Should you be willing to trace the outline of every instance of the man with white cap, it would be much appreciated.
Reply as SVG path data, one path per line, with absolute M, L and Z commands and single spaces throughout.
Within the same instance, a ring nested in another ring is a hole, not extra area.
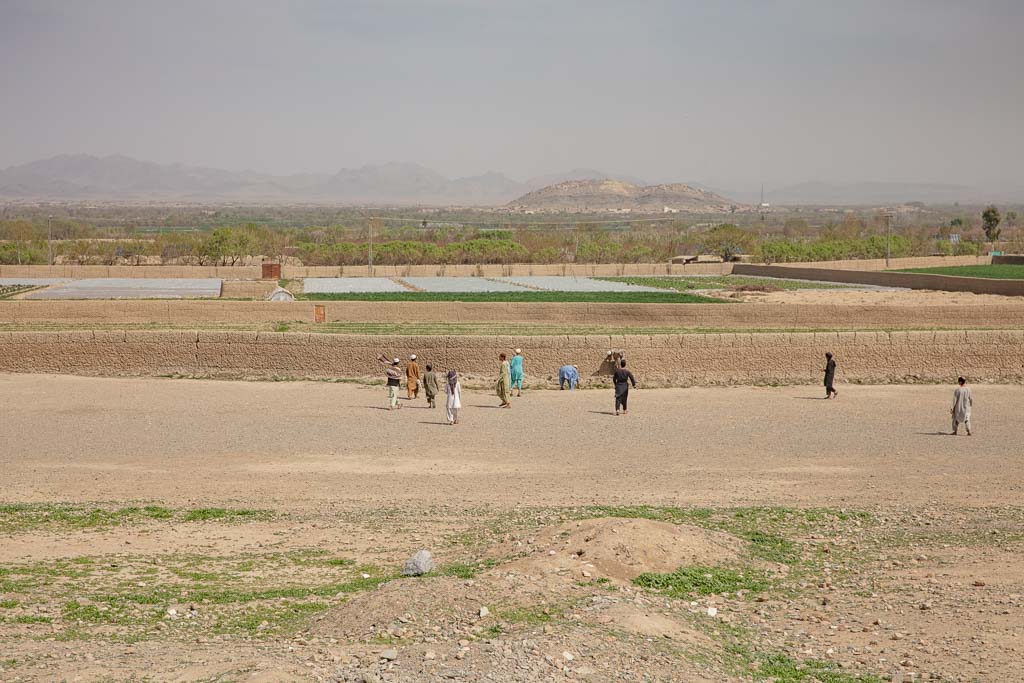
M 411 354 L 406 368 L 407 386 L 407 398 L 411 399 L 415 399 L 418 395 L 420 379 L 420 370 L 416 360 L 417 355 Z
M 398 392 L 400 384 L 401 373 L 400 366 L 400 361 L 398 357 L 389 360 L 381 354 L 378 358 L 378 361 L 388 366 L 385 372 L 388 396 L 389 410 L 399 409 L 401 407 L 398 402 Z
M 515 348 L 515 354 L 510 361 L 510 366 L 511 390 L 516 390 L 516 396 L 521 396 L 521 392 L 523 384 L 523 358 L 521 348 Z

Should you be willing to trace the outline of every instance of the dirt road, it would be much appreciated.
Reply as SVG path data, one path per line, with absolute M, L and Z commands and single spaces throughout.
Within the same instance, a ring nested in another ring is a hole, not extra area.
M 529 391 L 508 410 L 497 410 L 494 395 L 467 392 L 461 425 L 446 426 L 442 408 L 428 410 L 422 398 L 393 413 L 384 410 L 384 388 L 324 383 L 269 383 L 6 375 L 0 377 L 0 465 L 5 475 L 5 498 L 12 501 L 158 500 L 169 504 L 204 502 L 268 503 L 281 508 L 302 508 L 323 502 L 518 505 L 633 504 L 718 505 L 755 504 L 858 505 L 939 501 L 968 506 L 1024 504 L 1023 420 L 1024 386 L 975 386 L 975 437 L 947 437 L 951 386 L 841 386 L 839 399 L 826 402 L 817 387 L 635 390 L 629 416 L 613 417 L 611 391 Z

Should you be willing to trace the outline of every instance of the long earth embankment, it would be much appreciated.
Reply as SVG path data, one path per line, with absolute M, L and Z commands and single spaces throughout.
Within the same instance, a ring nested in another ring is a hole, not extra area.
M 187 375 L 266 378 L 361 378 L 381 375 L 378 353 L 405 358 L 411 353 L 443 370 L 454 368 L 479 379 L 497 375 L 498 353 L 521 346 L 526 358 L 526 375 L 532 383 L 550 383 L 562 364 L 577 364 L 584 379 L 605 381 L 612 367 L 605 359 L 608 350 L 624 350 L 634 372 L 648 385 L 697 385 L 820 382 L 824 351 L 832 351 L 839 362 L 841 381 L 873 383 L 949 381 L 962 373 L 973 381 L 1024 382 L 1024 330 L 983 331 L 685 334 L 570 336 L 392 336 L 220 331 L 123 331 L 0 332 L 0 371 L 114 375 Z
M 606 326 L 625 331 L 656 327 L 680 330 L 808 330 L 993 329 L 1024 328 L 1024 299 L 1017 303 L 1010 299 L 1010 303 L 969 306 L 924 305 L 920 306 L 881 305 L 773 304 L 661 304 L 627 305 L 606 303 L 370 302 L 363 301 L 289 302 L 207 301 L 0 301 L 0 323 L 16 326 L 158 325 L 184 327 L 222 324 L 313 323 L 317 306 L 323 306 L 324 322 L 401 324 L 423 322 L 456 323 L 470 322 L 559 325 L 569 333 L 576 327 L 592 328 Z

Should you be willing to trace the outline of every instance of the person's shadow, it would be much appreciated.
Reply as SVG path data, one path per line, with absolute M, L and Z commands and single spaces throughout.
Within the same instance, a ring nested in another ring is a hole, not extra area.
M 604 415 L 608 415 L 615 416 L 615 413 L 612 411 L 600 411 L 590 410 L 592 411 L 587 411 L 592 414 Z
M 951 433 L 939 431 L 934 432 L 917 432 L 916 435 L 937 436 L 950 436 Z

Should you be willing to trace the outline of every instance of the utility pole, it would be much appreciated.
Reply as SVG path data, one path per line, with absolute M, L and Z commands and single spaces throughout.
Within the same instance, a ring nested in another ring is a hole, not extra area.
M 375 219 L 371 219 L 368 223 L 368 231 L 369 235 L 368 244 L 368 276 L 373 276 L 373 228 Z
M 892 212 L 886 212 L 884 215 L 886 223 L 887 232 L 886 239 L 886 268 L 890 268 L 891 242 L 891 224 L 893 216 Z
M 52 229 L 51 225 L 53 216 L 48 214 L 47 220 L 47 224 L 48 238 L 47 242 L 48 250 L 48 265 L 51 266 L 53 265 L 52 243 Z

